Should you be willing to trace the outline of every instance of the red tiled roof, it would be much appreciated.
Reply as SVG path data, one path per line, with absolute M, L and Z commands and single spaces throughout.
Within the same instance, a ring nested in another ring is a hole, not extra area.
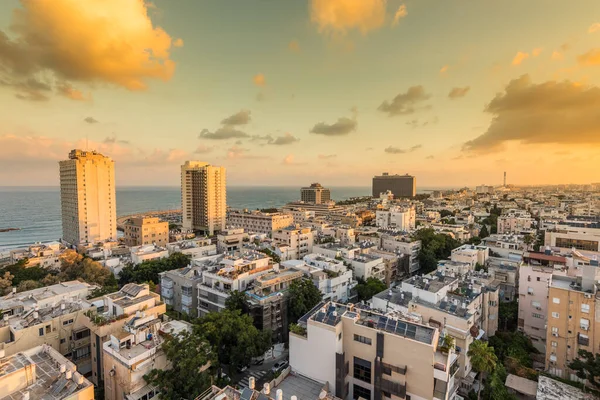
M 559 262 L 564 263 L 566 262 L 566 258 L 561 256 L 548 255 L 544 253 L 528 253 L 523 257 L 526 258 L 548 261 Z

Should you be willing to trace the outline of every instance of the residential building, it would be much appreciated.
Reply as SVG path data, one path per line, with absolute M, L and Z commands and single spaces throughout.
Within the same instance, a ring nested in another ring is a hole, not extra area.
M 207 163 L 198 161 L 187 161 L 181 168 L 181 177 L 183 228 L 189 230 L 202 231 L 210 235 L 225 229 L 226 225 L 226 171 L 224 167 L 213 166 Z
M 210 239 L 194 239 L 179 241 L 180 242 L 169 243 L 166 247 L 170 255 L 177 253 L 181 253 L 187 255 L 189 255 L 192 259 L 201 258 L 217 254 L 217 245 L 213 244 Z
M 552 230 L 546 230 L 545 235 L 545 240 L 544 245 L 553 248 L 565 249 L 569 250 L 572 249 L 597 252 L 600 252 L 600 228 L 577 227 L 566 225 L 558 225 Z
M 569 369 L 568 364 L 578 357 L 578 351 L 583 350 L 593 353 L 597 353 L 600 346 L 600 322 L 596 317 L 600 311 L 600 293 L 598 289 L 598 281 L 600 277 L 600 270 L 597 259 L 590 265 L 584 266 L 582 276 L 577 278 L 553 275 L 548 294 L 548 303 L 546 349 L 546 370 L 556 376 L 572 380 L 579 380 L 574 372 Z
M 94 386 L 85 378 L 75 365 L 50 346 L 45 344 L 30 348 L 21 352 L 8 356 L 2 356 L 0 360 L 3 370 L 0 380 L 0 400 L 28 399 L 60 400 L 64 399 L 73 400 L 94 400 Z
M 388 287 L 397 282 L 402 280 L 410 275 L 410 257 L 401 253 L 399 254 L 375 248 L 371 248 L 367 251 L 370 255 L 382 258 L 385 270 L 385 277 L 384 281 Z
M 43 244 L 39 243 L 29 246 L 26 248 L 10 250 L 9 253 L 9 260 L 8 264 L 15 264 L 21 261 L 27 260 L 26 267 L 38 266 L 47 269 L 57 269 L 61 267 L 60 254 L 65 250 L 65 246 L 58 242 L 52 242 Z
M 281 211 L 286 214 L 292 215 L 294 225 L 302 224 L 308 220 L 315 218 L 315 210 L 309 210 L 302 208 L 295 208 L 285 208 Z
M 432 228 L 438 233 L 442 233 L 452 237 L 460 241 L 465 241 L 470 239 L 471 235 L 469 231 L 466 226 L 457 224 L 448 224 L 434 223 L 429 226 Z
M 217 239 L 217 252 L 220 253 L 238 251 L 242 250 L 244 242 L 249 242 L 249 235 L 245 232 L 243 228 L 239 228 L 235 229 L 231 228 L 223 231 L 218 234 Z
M 316 204 L 310 203 L 300 202 L 292 202 L 282 207 L 282 212 L 287 213 L 291 210 L 296 210 L 301 209 L 307 211 L 314 212 L 316 217 L 323 216 L 328 216 L 333 213 L 340 212 L 345 209 L 341 206 L 337 206 L 333 201 L 326 203 Z
M 476 188 L 475 190 L 477 194 L 489 194 L 494 193 L 494 188 L 493 186 L 481 185 L 480 186 L 476 186 Z
M 306 255 L 313 252 L 314 235 L 311 228 L 299 228 L 290 226 L 273 232 L 272 235 L 274 242 L 283 244 L 289 246 L 292 259 L 300 259 Z
M 335 238 L 340 241 L 341 244 L 346 245 L 351 245 L 355 243 L 356 241 L 356 236 L 354 228 L 347 226 L 341 226 L 336 229 L 335 236 Z
M 305 187 L 301 188 L 301 201 L 305 203 L 316 204 L 326 204 L 331 201 L 331 197 L 330 190 L 324 187 L 318 183 L 312 183 L 309 187 Z
M 102 386 L 105 379 L 103 344 L 110 340 L 111 335 L 120 333 L 130 318 L 134 317 L 143 311 L 146 316 L 157 318 L 166 312 L 166 304 L 160 301 L 160 296 L 150 291 L 148 284 L 137 284 L 131 283 L 125 285 L 117 292 L 106 295 L 94 301 L 96 308 L 87 314 L 83 322 L 90 332 L 92 356 L 92 373 L 90 378 L 95 385 Z
M 227 226 L 234 228 L 243 228 L 246 232 L 257 233 L 261 233 L 269 235 L 274 231 L 282 229 L 287 227 L 293 225 L 293 215 L 285 214 L 278 212 L 262 212 L 257 210 L 252 212 L 242 211 L 232 211 L 228 213 L 227 220 Z
M 330 258 L 337 258 L 352 259 L 361 254 L 362 250 L 358 244 L 350 245 L 342 245 L 338 243 L 332 242 L 327 243 L 315 244 L 312 250 L 313 253 L 323 255 Z
M 545 353 L 546 349 L 546 330 L 548 311 L 548 298 L 549 288 L 552 283 L 552 276 L 555 271 L 552 267 L 524 265 L 520 267 L 519 276 L 518 330 L 524 333 L 531 338 L 533 345 L 540 351 Z
M 169 241 L 169 223 L 166 221 L 162 221 L 156 217 L 135 217 L 125 221 L 123 226 L 124 230 L 124 241 L 126 245 L 130 247 L 154 244 L 161 247 L 165 247 Z
M 0 298 L 0 308 L 3 312 L 3 317 L 0 323 L 0 335 L 1 349 L 7 357 L 44 344 L 50 346 L 66 357 L 71 359 L 82 374 L 88 374 L 91 370 L 90 330 L 84 324 L 86 311 L 95 308 L 86 299 L 96 287 L 79 281 L 71 281 L 19 293 L 14 292 Z
M 290 332 L 290 365 L 293 372 L 327 385 L 339 398 L 376 400 L 385 398 L 396 399 L 451 399 L 456 389 L 454 377 L 460 367 L 453 349 L 446 354 L 437 350 L 441 342 L 439 330 L 413 321 L 400 313 L 384 314 L 361 309 L 351 304 L 343 305 L 324 301 L 299 320 L 302 330 L 297 333 Z
M 193 266 L 167 271 L 160 273 L 161 281 L 160 280 L 161 297 L 167 306 L 171 307 L 176 311 L 195 317 L 198 317 L 198 304 L 197 285 L 202 282 L 202 268 Z
M 494 257 L 489 257 L 487 263 L 488 273 L 496 280 L 500 282 L 499 291 L 500 289 L 499 296 L 501 302 L 511 302 L 520 295 L 517 290 L 519 286 L 519 278 L 521 262 L 519 261 L 515 261 Z
M 134 247 L 131 248 L 131 260 L 134 265 L 137 265 L 145 261 L 166 258 L 170 255 L 166 248 L 152 244 L 150 245 L 146 245 Z
M 499 216 L 497 220 L 497 230 L 498 234 L 523 234 L 534 233 L 533 229 L 535 228 L 535 220 L 528 212 L 522 211 L 513 211 L 506 215 Z
M 416 221 L 416 212 L 414 206 L 408 207 L 393 207 L 388 210 L 376 211 L 376 226 L 383 229 L 393 229 L 405 232 L 411 231 L 415 229 Z
M 395 233 L 386 232 L 381 235 L 380 244 L 381 249 L 403 255 L 408 256 L 409 260 L 409 267 L 408 274 L 415 274 L 420 268 L 418 257 L 422 244 L 420 240 L 415 240 L 409 236 L 405 235 L 399 235 Z
M 117 239 L 117 230 L 114 171 L 114 163 L 112 159 L 94 151 L 84 151 L 75 149 L 70 152 L 69 159 L 59 162 L 62 223 L 63 235 L 62 240 L 72 245 L 98 242 Z
M 353 272 L 347 268 L 344 262 L 315 254 L 310 254 L 304 257 L 302 264 L 294 267 L 303 270 L 308 273 L 314 283 L 323 295 L 323 301 L 346 302 L 356 295 L 353 291 L 357 284 L 353 276 Z
M 408 175 L 389 175 L 386 171 L 380 176 L 374 176 L 372 183 L 372 196 L 378 198 L 381 193 L 386 193 L 387 191 L 391 191 L 395 198 L 410 197 L 414 197 L 416 194 L 416 177 Z
M 485 246 L 478 246 L 466 244 L 452 250 L 450 259 L 453 261 L 468 263 L 473 267 L 477 264 L 482 266 L 486 265 L 489 255 L 489 248 Z
M 354 276 L 361 279 L 366 280 L 369 278 L 375 278 L 385 282 L 386 278 L 386 270 L 383 258 L 372 254 L 364 253 L 354 257 L 354 258 L 348 260 L 351 264 L 354 271 Z
M 506 234 L 502 235 L 498 234 L 493 234 L 483 239 L 481 245 L 488 246 L 491 255 L 495 255 L 495 256 L 514 260 L 522 258 L 524 246 L 522 235 Z

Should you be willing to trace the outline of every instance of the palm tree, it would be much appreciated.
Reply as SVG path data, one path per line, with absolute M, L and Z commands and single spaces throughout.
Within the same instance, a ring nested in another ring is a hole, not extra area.
M 498 359 L 494 352 L 494 347 L 489 347 L 487 342 L 476 340 L 469 347 L 467 354 L 470 358 L 472 366 L 479 374 L 479 386 L 477 395 L 477 399 L 480 400 L 480 395 L 482 387 L 483 373 L 491 373 L 495 369 Z

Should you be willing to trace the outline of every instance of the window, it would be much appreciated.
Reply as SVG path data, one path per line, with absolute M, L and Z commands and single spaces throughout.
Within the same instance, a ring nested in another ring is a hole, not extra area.
M 75 340 L 79 340 L 90 336 L 90 331 L 89 329 L 86 329 L 76 332 L 73 333 L 73 339 Z
M 557 347 L 557 342 L 556 341 L 552 341 L 551 343 L 552 347 Z
M 531 295 L 533 295 L 533 288 L 529 287 L 528 288 L 527 293 Z
M 75 321 L 72 319 L 67 320 L 63 321 L 63 326 L 69 325 L 73 323 Z
M 369 345 L 373 344 L 371 339 L 360 335 L 354 334 L 354 341 L 355 341 Z
M 552 312 L 552 317 L 555 318 L 559 318 L 559 313 L 557 312 Z
M 73 352 L 73 360 L 76 360 L 84 358 L 89 357 L 91 353 L 90 347 L 88 346 L 85 347 L 77 349 Z
M 540 319 L 543 319 L 544 317 L 544 315 L 536 313 L 532 313 L 532 317 Z
M 340 332 L 338 336 L 338 341 L 342 339 L 342 333 Z
M 356 399 L 362 398 L 370 400 L 371 398 L 371 391 L 368 389 L 364 388 L 361 386 L 354 384 L 353 389 L 353 398 Z
M 541 279 L 540 277 L 537 277 L 537 280 L 538 282 L 542 280 Z
M 39 336 L 43 336 L 44 334 L 44 328 L 39 328 Z
M 354 357 L 354 375 L 353 373 L 354 378 L 371 384 L 371 362 L 361 359 L 357 357 Z M 370 394 L 368 398 L 370 399 Z
M 60 340 L 60 344 L 64 344 L 66 341 L 67 340 L 63 338 L 61 339 Z
M 542 308 L 541 307 L 541 303 L 537 301 L 532 301 L 531 303 L 532 307 L 534 307 L 538 309 Z
M 590 305 L 588 304 L 581 304 L 581 312 L 588 313 L 590 312 Z
M 552 335 L 558 337 L 559 333 L 559 329 L 556 327 L 552 327 Z
M 556 304 L 560 304 L 560 299 L 555 297 L 553 299 L 553 303 Z
M 45 328 L 46 332 L 46 334 L 50 334 L 51 332 L 51 325 L 47 325 Z

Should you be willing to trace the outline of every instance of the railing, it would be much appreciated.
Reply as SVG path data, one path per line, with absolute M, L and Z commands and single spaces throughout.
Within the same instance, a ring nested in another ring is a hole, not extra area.
M 401 383 L 390 381 L 386 379 L 381 379 L 381 388 L 382 390 L 392 394 L 399 397 L 404 398 L 406 397 L 406 386 L 401 384 Z

